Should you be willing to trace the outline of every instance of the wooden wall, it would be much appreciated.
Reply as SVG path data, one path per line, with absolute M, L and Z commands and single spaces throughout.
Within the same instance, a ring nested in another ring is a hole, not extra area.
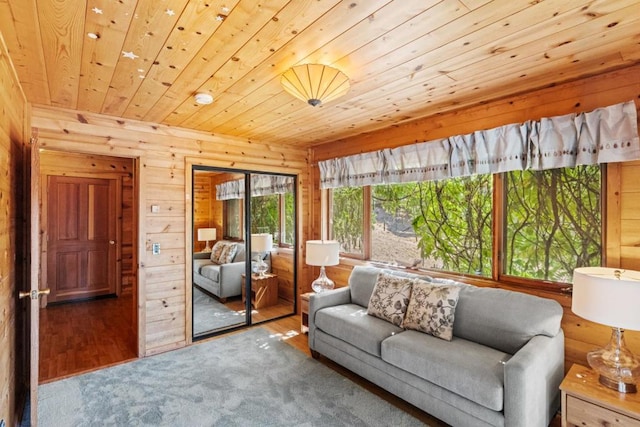
M 28 304 L 25 300 L 17 302 L 17 291 L 28 289 L 26 265 L 26 225 L 29 215 L 23 215 L 27 206 L 25 200 L 29 193 L 25 187 L 24 154 L 30 131 L 28 104 L 20 86 L 1 34 L 0 35 L 0 172 L 0 251 L 0 420 L 4 420 L 7 426 L 14 426 L 19 418 L 16 413 L 17 395 L 23 393 L 28 360 L 24 360 L 22 345 L 26 345 L 24 324 L 22 323 Z
M 100 156 L 84 154 L 67 153 L 49 150 L 42 150 L 40 157 L 41 192 L 46 195 L 47 181 L 47 176 L 52 175 L 84 177 L 116 178 L 120 180 L 122 189 L 122 222 L 121 235 L 118 240 L 119 248 L 118 269 L 121 273 L 121 294 L 131 294 L 136 283 L 135 254 L 135 247 L 137 243 L 135 239 L 134 172 L 134 161 L 130 158 L 121 158 L 110 156 Z M 47 282 L 47 244 L 46 236 L 42 244 L 42 253 L 41 266 L 43 283 Z M 41 225 L 42 229 L 47 229 L 47 198 L 41 196 L 40 204 L 41 208 Z
M 315 238 L 319 238 L 320 222 L 320 192 L 318 188 L 318 170 L 316 162 L 325 159 L 441 138 L 528 120 L 591 110 L 634 99 L 640 115 L 640 66 L 636 66 L 533 92 L 411 122 L 395 127 L 345 140 L 341 140 L 315 147 L 311 155 L 313 168 L 310 173 L 314 185 L 311 189 L 311 222 Z M 607 170 L 606 253 L 608 266 L 640 270 L 640 161 L 609 165 Z M 602 346 L 608 341 L 611 329 L 582 319 L 571 313 L 571 296 L 548 292 L 530 291 L 533 293 L 558 300 L 564 307 L 563 327 L 566 337 L 566 370 L 575 362 L 586 364 L 586 353 L 597 346 Z M 339 266 L 328 268 L 327 273 L 338 285 L 345 286 L 349 273 L 355 262 L 346 261 Z M 627 343 L 635 354 L 640 354 L 640 332 L 630 331 L 626 335 Z M 505 284 L 492 282 L 492 286 L 511 288 Z
M 308 151 L 293 147 L 271 145 L 243 139 L 222 136 L 136 121 L 118 119 L 106 116 L 50 107 L 33 107 L 33 126 L 38 129 L 40 145 L 45 149 L 70 152 L 136 158 L 138 163 L 139 201 L 139 249 L 138 254 L 139 284 L 139 347 L 141 355 L 148 355 L 184 346 L 190 341 L 190 317 L 186 302 L 191 296 L 190 270 L 185 263 L 192 244 L 191 233 L 184 232 L 191 228 L 191 165 L 205 165 L 219 167 L 298 174 L 298 185 L 301 189 L 298 202 L 300 243 L 307 239 L 308 214 L 304 188 L 308 181 Z M 305 263 L 298 262 L 298 287 L 307 282 Z M 151 255 L 151 243 L 161 243 L 160 255 Z M 159 213 L 151 213 L 151 205 L 159 205 Z

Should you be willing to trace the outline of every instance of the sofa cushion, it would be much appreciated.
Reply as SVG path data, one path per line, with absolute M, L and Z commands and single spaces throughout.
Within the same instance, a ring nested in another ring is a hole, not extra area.
M 381 348 L 381 357 L 384 361 L 492 410 L 499 411 L 503 410 L 504 388 L 504 364 L 511 357 L 507 354 L 483 345 L 455 337 L 449 342 L 415 331 L 409 330 L 390 337 L 383 341 Z
M 556 301 L 514 291 L 491 288 L 484 288 L 461 284 L 461 289 L 455 316 L 453 335 L 486 345 L 513 355 L 532 338 L 537 335 L 554 336 L 559 332 L 563 311 L 561 305 Z
M 200 275 L 201 275 L 206 278 L 215 282 L 219 282 L 220 272 L 220 266 L 218 265 L 213 264 L 209 263 L 210 264 L 204 265 L 200 268 Z
M 235 256 L 237 251 L 237 245 L 234 243 L 226 243 L 226 244 L 221 253 L 218 262 L 220 264 L 225 264 L 233 262 Z
M 372 316 L 367 315 L 366 308 L 355 304 L 345 304 L 341 305 L 324 308 L 316 312 L 314 322 L 315 326 L 326 333 L 353 345 L 361 350 L 378 357 L 380 357 L 381 342 L 386 338 L 398 333 L 402 332 L 402 329 L 388 322 Z
M 215 263 L 219 263 L 220 256 L 222 252 L 226 246 L 226 242 L 224 241 L 217 241 L 214 245 L 211 252 L 210 260 Z
M 390 322 L 397 326 L 401 326 L 408 304 L 413 282 L 411 279 L 396 276 L 384 273 L 380 273 L 377 278 L 368 306 L 367 312 L 368 314 Z
M 404 277 L 414 279 L 418 278 L 427 281 L 431 281 L 430 277 L 411 273 L 407 273 L 399 271 L 393 271 L 386 269 L 382 269 L 370 266 L 355 266 L 352 271 L 349 277 L 349 285 L 351 296 L 351 302 L 362 306 L 367 307 L 370 299 L 379 273 L 382 272 L 395 275 L 393 276 Z
M 455 314 L 456 307 L 460 290 L 460 286 L 453 285 L 449 286 L 437 285 L 421 280 L 415 280 L 405 317 L 400 326 L 406 329 L 411 329 L 427 333 L 436 337 L 444 339 L 448 341 L 452 340 Z

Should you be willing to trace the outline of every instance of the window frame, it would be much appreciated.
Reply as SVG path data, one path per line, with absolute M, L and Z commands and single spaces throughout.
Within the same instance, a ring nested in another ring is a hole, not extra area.
M 483 276 L 422 268 L 418 271 L 427 272 L 433 276 L 457 279 L 464 278 L 477 283 L 491 284 L 497 282 L 507 284 L 517 288 L 521 287 L 546 291 L 565 293 L 570 293 L 572 286 L 568 283 L 558 282 L 514 276 L 504 273 L 506 260 L 506 238 L 507 234 L 506 225 L 506 176 L 507 172 L 493 174 L 492 211 L 492 271 L 491 276 Z M 340 256 L 348 259 L 366 262 L 370 261 L 371 251 L 371 186 L 363 186 L 363 206 L 365 210 L 363 214 L 363 254 L 354 254 L 341 252 Z M 607 225 L 607 169 L 606 164 L 600 164 L 600 181 L 601 249 L 601 265 L 605 265 L 607 257 L 606 233 Z M 320 210 L 325 214 L 322 222 L 327 229 L 330 237 L 332 234 L 332 217 L 333 213 L 331 189 L 324 189 L 322 200 L 326 202 L 327 208 Z M 390 265 L 384 268 L 395 268 Z

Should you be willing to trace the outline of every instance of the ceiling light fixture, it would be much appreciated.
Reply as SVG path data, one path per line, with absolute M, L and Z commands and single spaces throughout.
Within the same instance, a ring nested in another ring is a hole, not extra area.
M 213 101 L 213 96 L 207 93 L 198 93 L 196 94 L 195 95 L 195 102 L 198 104 L 203 105 L 207 105 L 212 103 Z
M 292 67 L 281 76 L 281 83 L 284 89 L 290 94 L 306 102 L 314 107 L 337 98 L 345 94 L 350 89 L 349 78 L 341 71 L 332 67 L 320 64 L 305 64 Z

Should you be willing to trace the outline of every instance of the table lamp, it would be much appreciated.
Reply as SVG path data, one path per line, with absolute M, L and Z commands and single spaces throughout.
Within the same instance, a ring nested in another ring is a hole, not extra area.
M 627 270 L 601 267 L 584 267 L 575 269 L 573 276 L 572 311 L 579 316 L 591 321 L 612 327 L 612 333 L 610 341 L 604 348 L 590 352 L 587 356 L 588 363 L 599 375 L 599 383 L 623 393 L 637 393 L 637 383 L 640 376 L 640 360 L 632 354 L 626 346 L 624 338 L 624 329 L 640 330 L 640 272 Z
M 268 265 L 264 262 L 264 258 L 267 252 L 270 252 L 272 249 L 272 235 L 267 233 L 263 233 L 259 234 L 251 234 L 251 250 L 258 253 L 258 261 L 256 265 L 256 271 L 260 277 L 264 277 L 266 272 L 268 269 Z
M 306 265 L 320 266 L 320 274 L 318 278 L 312 282 L 311 288 L 317 293 L 334 288 L 334 282 L 326 276 L 325 267 L 339 264 L 339 242 L 335 241 L 310 240 L 306 242 Z
M 199 228 L 197 235 L 198 241 L 206 241 L 206 245 L 202 252 L 211 252 L 212 250 L 208 242 L 216 239 L 216 228 Z

